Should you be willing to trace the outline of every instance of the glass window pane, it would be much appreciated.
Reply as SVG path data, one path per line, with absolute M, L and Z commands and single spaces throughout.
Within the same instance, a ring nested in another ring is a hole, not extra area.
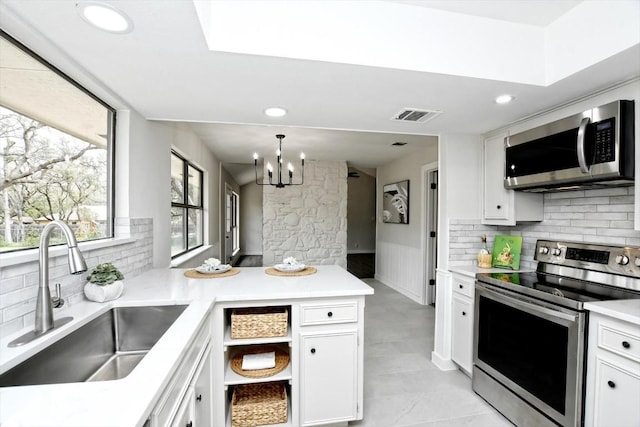
M 188 247 L 193 248 L 202 245 L 202 222 L 202 210 L 196 209 L 190 209 L 188 216 Z
M 115 114 L 111 109 L 65 78 L 55 69 L 7 38 L 0 36 L 0 79 L 2 86 L 0 93 L 0 184 L 0 215 L 3 225 L 0 229 L 0 252 L 38 247 L 41 230 L 54 219 L 60 219 L 68 223 L 79 241 L 90 240 L 112 236 L 109 184 L 111 173 L 110 155 L 113 145 L 112 125 Z
M 171 255 L 173 256 L 186 250 L 186 240 L 184 234 L 184 218 L 186 214 L 186 210 L 182 208 L 177 208 L 173 207 L 175 208 L 171 208 Z
M 188 167 L 188 205 L 198 206 L 202 205 L 201 197 L 202 173 L 194 167 L 190 165 Z
M 172 154 L 171 159 L 171 192 L 172 202 L 180 203 L 184 203 L 184 180 L 183 171 L 184 161 L 178 157 Z

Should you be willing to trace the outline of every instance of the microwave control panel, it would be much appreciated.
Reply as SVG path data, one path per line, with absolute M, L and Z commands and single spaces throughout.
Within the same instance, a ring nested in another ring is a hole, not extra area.
M 606 163 L 615 161 L 615 118 L 610 118 L 593 124 L 594 136 L 594 164 Z

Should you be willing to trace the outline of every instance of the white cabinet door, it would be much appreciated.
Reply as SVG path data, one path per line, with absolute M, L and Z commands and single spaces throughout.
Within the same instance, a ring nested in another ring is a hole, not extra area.
M 504 143 L 505 133 L 484 140 L 483 171 L 484 175 L 483 186 L 483 214 L 482 223 L 492 225 L 515 225 L 519 221 L 542 221 L 544 216 L 543 209 L 543 194 L 530 193 L 505 189 L 504 184 L 505 160 Z
M 468 373 L 471 373 L 472 363 L 473 329 L 473 302 L 468 298 L 454 293 L 452 299 L 452 359 Z
M 300 334 L 301 342 L 300 393 L 301 425 L 306 426 L 343 422 L 356 419 L 358 390 L 357 384 L 358 340 L 358 330 L 354 329 L 329 332 L 304 333 Z
M 513 202 L 514 192 L 504 188 L 504 161 L 505 157 L 504 152 L 504 135 L 501 135 L 485 140 L 484 145 L 484 179 L 483 220 L 498 220 L 506 222 L 510 222 L 512 216 Z
M 194 427 L 207 427 L 213 425 L 212 410 L 213 403 L 212 382 L 211 359 L 211 352 L 209 349 L 203 357 L 193 381 L 194 397 L 194 406 L 195 410 L 194 417 Z
M 601 427 L 637 427 L 640 423 L 640 407 L 639 403 L 640 393 L 640 372 L 633 373 L 624 370 L 617 366 L 602 359 L 597 359 L 595 382 L 595 404 L 593 410 L 593 425 Z M 637 371 L 638 364 L 633 365 Z
M 193 387 L 189 387 L 187 392 L 179 407 L 177 412 L 171 424 L 171 427 L 194 427 L 193 418 L 194 420 L 194 392 Z

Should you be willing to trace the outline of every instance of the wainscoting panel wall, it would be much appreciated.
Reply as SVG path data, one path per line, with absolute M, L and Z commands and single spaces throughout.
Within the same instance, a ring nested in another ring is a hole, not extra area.
M 378 241 L 376 251 L 376 271 L 375 278 L 415 301 L 419 303 L 424 303 L 424 287 L 422 283 L 423 264 L 421 249 L 396 244 L 387 242 Z

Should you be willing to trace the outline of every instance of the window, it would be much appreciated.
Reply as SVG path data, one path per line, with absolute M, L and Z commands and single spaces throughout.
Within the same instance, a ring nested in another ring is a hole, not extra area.
M 113 237 L 112 190 L 115 111 L 86 90 L 5 33 L 0 31 L 0 138 L 0 252 L 12 251 L 37 247 L 42 229 L 53 219 L 62 219 L 70 225 L 79 241 Z M 62 236 L 53 235 L 51 242 L 63 241 Z
M 172 198 L 171 211 L 171 256 L 174 258 L 198 247 L 203 245 L 203 173 L 200 169 L 172 150 L 171 163 L 171 194 Z

